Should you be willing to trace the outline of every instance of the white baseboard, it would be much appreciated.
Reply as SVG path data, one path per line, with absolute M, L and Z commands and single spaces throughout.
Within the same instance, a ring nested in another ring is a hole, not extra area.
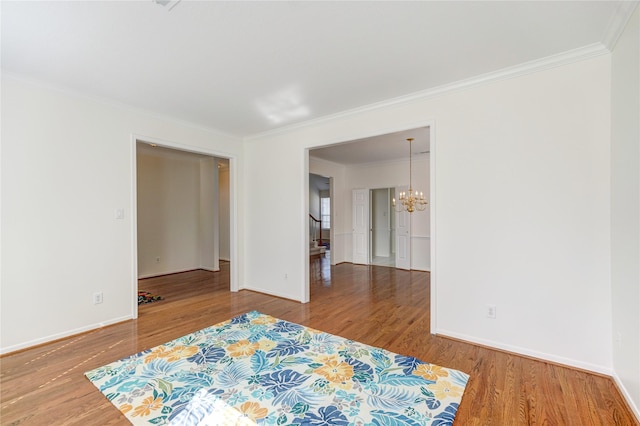
M 139 275 L 137 279 L 143 279 L 156 277 L 181 273 L 185 272 L 194 271 L 200 269 L 204 269 L 206 268 L 198 267 L 200 266 L 196 267 L 172 271 L 160 272 L 148 274 Z M 209 269 L 205 270 L 213 271 Z
M 51 335 L 36 339 L 10 346 L 0 348 L 0 354 L 6 354 L 46 343 L 98 329 L 110 325 L 133 319 L 133 316 L 129 315 L 124 317 L 114 318 L 104 322 L 93 324 Z
M 616 375 L 615 370 L 612 376 L 616 384 L 629 406 L 636 417 L 640 424 L 640 409 L 635 401 L 634 402 L 632 397 L 617 374 Z
M 446 330 L 436 329 L 436 335 L 453 338 L 471 343 L 489 347 L 542 360 L 547 361 L 566 366 L 580 369 L 596 373 L 613 377 L 613 370 L 604 366 L 588 363 L 543 352 L 535 351 L 529 349 L 478 338 Z
M 241 290 L 248 290 L 277 297 L 302 303 L 299 299 L 292 298 L 290 295 L 281 294 L 277 292 L 269 291 L 262 288 L 255 287 L 251 286 L 246 286 L 246 285 L 238 289 Z

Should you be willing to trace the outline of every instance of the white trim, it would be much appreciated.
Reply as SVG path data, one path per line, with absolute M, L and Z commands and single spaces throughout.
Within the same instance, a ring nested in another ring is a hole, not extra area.
M 602 36 L 602 43 L 609 51 L 613 51 L 618 40 L 622 34 L 629 20 L 633 14 L 636 8 L 640 3 L 640 1 L 620 1 L 617 9 L 611 18 Z
M 430 239 L 431 237 L 427 235 L 413 235 L 412 234 L 411 239 Z
M 0 354 L 5 354 L 47 343 L 52 343 L 53 341 L 73 336 L 80 338 L 79 334 L 96 330 L 114 324 L 134 319 L 130 316 L 122 316 L 124 317 L 115 318 L 104 322 L 92 324 L 63 332 L 54 334 L 14 345 L 6 347 L 0 348 Z M 63 343 L 68 345 L 68 342 Z M 137 302 L 137 295 L 136 297 L 136 304 Z
M 346 118 L 369 111 L 380 109 L 413 101 L 419 101 L 448 93 L 473 87 L 484 84 L 526 75 L 610 53 L 603 43 L 597 42 L 592 44 L 557 54 L 505 68 L 466 79 L 398 97 L 333 114 L 247 136 L 243 140 L 250 142 L 254 140 L 289 132 L 295 130 Z M 380 135 L 392 132 L 377 133 L 374 135 Z M 360 138 L 342 139 L 343 141 Z
M 229 255 L 230 269 L 230 292 L 238 292 L 240 287 L 240 282 L 239 267 L 240 269 L 239 242 L 240 235 L 238 230 L 239 224 L 238 206 L 237 205 L 239 197 L 238 196 L 238 161 L 234 155 L 229 158 L 229 194 L 230 240 L 230 251 Z
M 330 247 L 331 250 L 332 245 L 336 243 L 335 230 L 335 201 L 334 176 L 329 176 L 329 185 L 330 209 L 330 219 L 331 223 L 329 239 Z M 330 255 L 330 265 L 335 266 L 336 264 L 335 255 Z M 344 253 L 342 253 L 342 254 L 344 258 Z
M 435 334 L 435 330 L 437 330 L 437 277 L 436 273 L 437 269 L 436 264 L 436 202 L 436 157 L 437 149 L 436 139 L 435 122 L 432 122 L 429 128 L 430 132 L 430 143 L 429 166 L 430 180 L 429 178 L 430 189 L 429 198 L 430 220 L 430 283 L 430 330 L 431 334 Z
M 176 274 L 187 272 L 200 270 L 212 272 L 220 272 L 220 269 L 207 268 L 199 266 L 197 267 L 189 268 L 177 270 L 175 271 L 171 271 L 141 275 L 138 279 L 144 279 Z
M 629 406 L 639 422 L 640 422 L 640 408 L 637 406 L 628 390 L 624 385 L 620 378 L 613 369 L 612 377 Z
M 447 330 L 437 330 L 436 335 L 444 337 L 449 337 L 464 341 L 473 344 L 477 344 L 489 347 L 495 349 L 502 350 L 534 358 L 540 360 L 544 360 L 567 366 L 589 371 L 609 376 L 613 376 L 613 369 L 594 364 L 587 363 L 572 359 L 529 349 L 485 339 L 480 339 L 473 336 L 462 334 Z
M 275 292 L 261 288 L 250 286 L 245 286 L 239 290 L 246 290 L 264 294 L 278 297 L 284 299 L 303 303 L 302 301 L 298 299 L 292 298 L 290 294 L 286 294 L 277 292 Z M 309 263 L 308 260 L 307 263 Z
M 136 139 L 136 141 L 147 143 L 152 143 L 161 147 L 170 148 L 182 151 L 216 157 L 230 160 L 234 158 L 234 155 L 227 152 L 212 150 L 198 146 L 187 145 L 187 144 L 171 141 L 155 137 L 147 136 L 139 134 L 132 134 Z M 229 166 L 231 169 L 231 164 Z
M 302 197 L 304 201 L 302 209 L 301 220 L 301 228 L 303 231 L 304 237 L 302 241 L 303 246 L 301 252 L 301 258 L 300 260 L 304 266 L 304 278 L 300 284 L 300 299 L 301 303 L 308 303 L 310 300 L 310 265 L 309 267 L 310 246 L 309 211 L 309 148 L 302 148 L 303 175 L 304 174 L 302 181 Z
M 131 300 L 132 306 L 132 318 L 137 320 L 138 316 L 138 281 L 140 278 L 138 275 L 138 252 L 137 229 L 137 144 L 137 140 L 135 135 L 131 133 L 131 165 L 130 163 L 132 184 L 131 191 L 131 249 L 132 256 L 131 283 L 131 288 L 132 296 Z

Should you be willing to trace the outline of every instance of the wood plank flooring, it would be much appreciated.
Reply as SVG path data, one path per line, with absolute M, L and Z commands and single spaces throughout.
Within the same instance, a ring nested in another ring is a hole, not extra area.
M 369 344 L 469 373 L 471 377 L 457 415 L 455 425 L 634 425 L 638 424 L 610 378 L 538 361 L 429 334 L 429 273 L 397 270 L 391 268 L 345 264 L 330 267 L 326 258 L 311 260 L 311 303 L 304 304 L 248 291 L 229 293 L 229 266 L 223 262 L 221 272 L 196 271 L 142 280 L 138 288 L 163 296 L 165 300 L 139 307 L 139 318 L 9 355 L 0 358 L 0 425 L 118 425 L 129 423 L 84 376 L 84 372 L 129 355 L 225 320 L 240 313 L 253 310 Z

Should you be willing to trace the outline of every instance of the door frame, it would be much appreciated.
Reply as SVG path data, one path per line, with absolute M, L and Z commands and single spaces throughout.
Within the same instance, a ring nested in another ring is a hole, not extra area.
M 138 251 L 137 228 L 137 143 L 151 143 L 161 147 L 226 159 L 229 161 L 229 180 L 230 252 L 230 292 L 237 292 L 239 288 L 238 272 L 237 213 L 237 196 L 236 192 L 237 184 L 237 157 L 216 151 L 152 137 L 136 134 L 131 134 L 131 192 L 132 196 L 131 203 L 131 240 L 133 257 L 132 262 L 131 280 L 132 302 L 132 319 L 138 318 L 137 294 L 138 290 Z
M 385 190 L 387 193 L 387 200 L 391 200 L 391 190 L 393 190 L 395 195 L 397 187 L 388 186 L 386 187 L 369 188 L 369 226 L 370 230 L 369 243 L 369 264 L 374 265 L 374 258 L 375 246 L 374 241 L 375 229 L 374 217 L 377 210 L 374 205 L 374 198 L 375 191 Z M 393 267 L 396 267 L 395 252 L 392 248 L 397 246 L 395 243 L 396 236 L 394 232 L 397 224 L 395 217 L 393 221 L 394 225 L 392 229 L 392 219 L 396 214 L 395 210 L 390 201 L 389 202 L 389 215 L 387 219 L 387 223 L 389 231 L 389 257 L 393 257 Z

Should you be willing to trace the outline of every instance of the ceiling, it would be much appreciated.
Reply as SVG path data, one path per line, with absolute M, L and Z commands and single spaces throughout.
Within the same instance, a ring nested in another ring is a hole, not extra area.
M 1 60 L 3 72 L 119 104 L 124 104 L 240 137 L 244 137 L 433 88 L 593 44 L 605 43 L 620 25 L 621 1 L 513 1 L 492 2 L 352 1 L 287 2 L 203 1 L 157 2 L 147 1 L 93 1 L 1 2 Z M 402 140 L 397 141 L 398 149 L 403 152 Z
M 350 141 L 349 142 L 311 150 L 309 156 L 345 165 L 356 165 L 394 161 L 409 158 L 409 145 L 408 138 L 414 139 L 411 143 L 411 152 L 415 157 L 428 154 L 430 150 L 429 137 L 429 127 L 415 129 Z

